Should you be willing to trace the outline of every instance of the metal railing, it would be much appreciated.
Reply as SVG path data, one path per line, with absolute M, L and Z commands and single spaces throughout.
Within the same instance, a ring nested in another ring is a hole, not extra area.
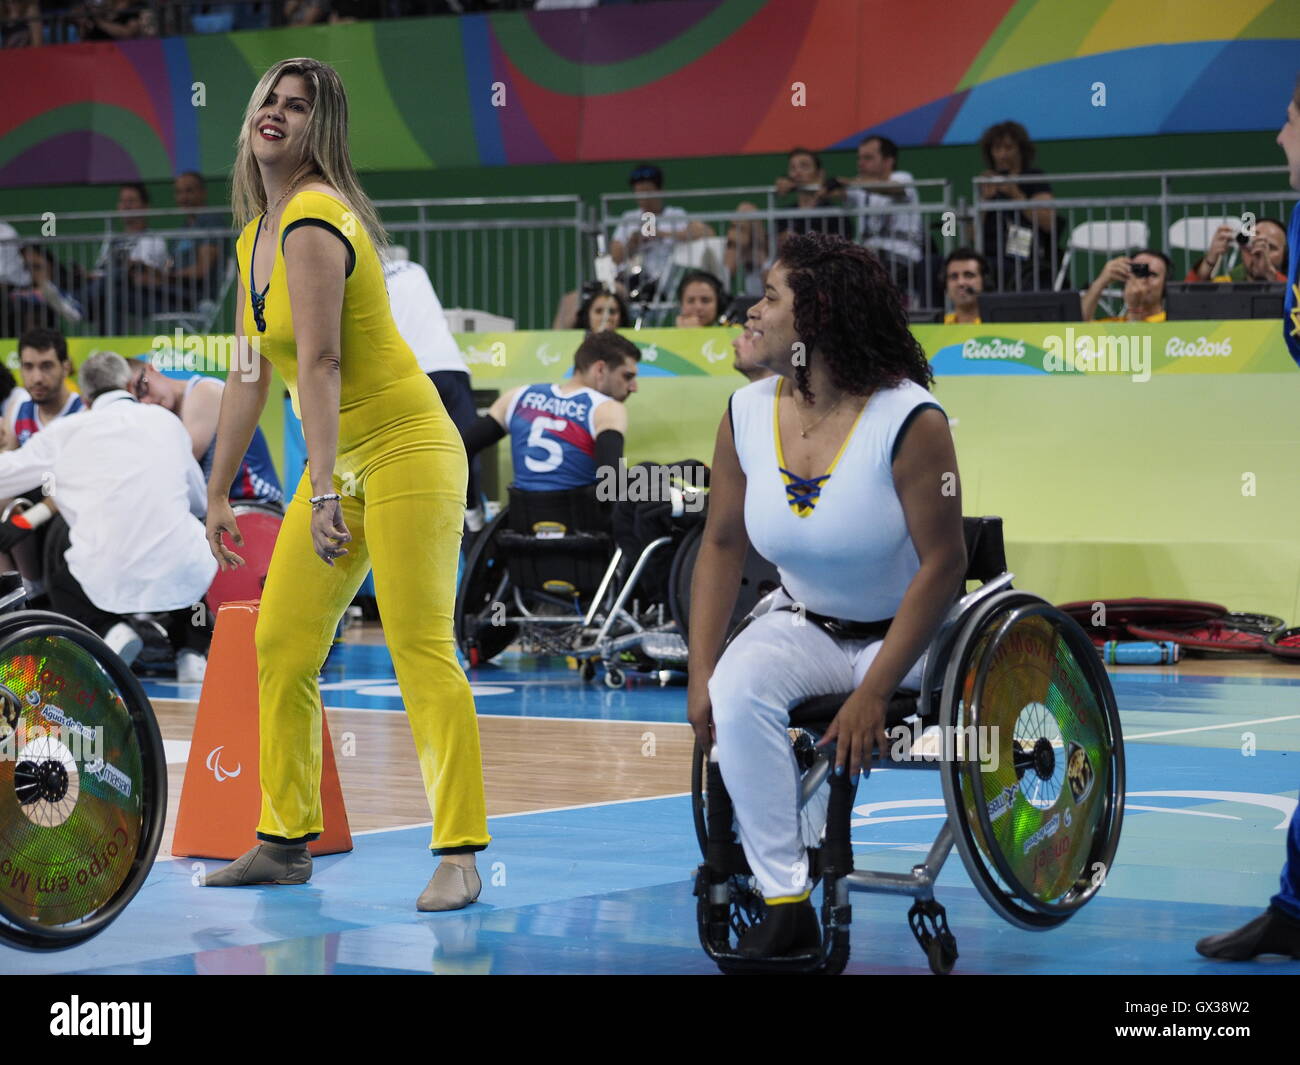
M 922 202 L 892 204 L 879 195 L 870 199 L 856 185 L 845 188 L 846 203 L 808 208 L 778 206 L 779 195 L 771 185 L 701 189 L 665 190 L 650 197 L 627 192 L 601 194 L 599 228 L 608 245 L 631 227 L 643 237 L 635 255 L 627 255 L 617 264 L 619 278 L 631 295 L 636 325 L 671 325 L 675 319 L 676 289 L 689 269 L 704 269 L 718 277 L 731 296 L 761 296 L 761 276 L 773 259 L 784 232 L 817 229 L 861 242 L 878 254 L 904 294 L 909 309 L 935 309 L 943 303 L 938 268 L 951 243 L 952 226 L 944 226 L 958 217 L 947 179 L 923 179 L 912 183 Z M 706 202 L 685 212 L 690 221 L 710 226 L 712 236 L 681 240 L 673 230 L 678 223 L 665 214 L 669 207 L 687 209 L 669 201 Z M 658 215 L 633 208 L 621 211 L 612 206 L 622 201 L 661 200 L 666 226 L 660 229 Z
M 153 225 L 186 221 L 189 209 L 170 208 L 130 212 L 69 212 L 56 215 L 57 235 L 50 235 L 50 214 L 7 218 L 19 236 L 0 239 L 0 336 L 14 336 L 33 326 L 57 327 L 69 335 L 162 335 L 178 327 L 197 332 L 232 330 L 238 272 L 234 259 L 234 234 L 229 226 Z M 417 199 L 375 202 L 393 243 L 407 246 L 412 259 L 426 266 L 444 307 L 471 307 L 514 319 L 519 328 L 548 328 L 562 296 L 579 287 L 594 263 L 594 230 L 580 197 L 555 195 L 522 197 Z M 216 249 L 212 268 L 200 277 L 177 277 L 203 244 Z M 227 207 L 203 207 L 197 214 L 230 217 Z M 124 224 L 143 219 L 144 230 L 125 233 Z
M 1116 195 L 1063 196 L 1054 188 L 1052 198 L 1039 200 L 983 199 L 981 188 L 1008 182 L 1005 176 L 973 178 L 973 201 L 964 233 L 990 261 L 990 288 L 1003 292 L 1086 287 L 1109 259 L 1148 247 L 1166 253 L 1174 263 L 1172 280 L 1182 280 L 1201 258 L 1219 222 L 1234 223 L 1239 229 L 1245 219 L 1275 218 L 1283 225 L 1295 195 L 1285 184 L 1286 167 L 1255 167 L 1029 175 L 1024 184 L 1123 183 L 1148 189 Z M 1175 191 L 1175 183 L 1221 184 L 1227 178 L 1235 187 L 1230 190 Z M 1029 212 L 1051 212 L 1051 218 L 1030 219 Z M 1254 191 L 1240 188 L 1251 183 L 1272 186 Z

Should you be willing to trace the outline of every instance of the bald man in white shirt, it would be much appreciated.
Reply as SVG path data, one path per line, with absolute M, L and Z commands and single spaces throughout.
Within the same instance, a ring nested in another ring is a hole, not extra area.
M 167 632 L 177 649 L 178 680 L 183 683 L 201 682 L 212 628 L 205 612 L 196 609 L 218 569 L 205 537 L 206 487 L 183 424 L 162 406 L 140 404 L 126 389 L 131 374 L 125 359 L 109 351 L 90 356 L 79 373 L 89 411 L 51 423 L 20 449 L 0 455 L 0 497 L 40 483 L 68 521 L 70 544 L 60 565 L 47 575 L 47 589 L 53 609 L 87 625 L 129 664 L 142 648 L 142 640 L 126 619 L 137 613 L 167 614 Z M 22 518 L 0 525 L 0 545 L 22 537 Z
M 394 321 L 400 334 L 411 348 L 422 371 L 428 375 L 437 389 L 449 416 L 463 436 L 477 419 L 477 409 L 473 398 L 469 368 L 452 334 L 442 307 L 426 271 L 420 264 L 410 261 L 407 249 L 398 244 L 389 248 L 384 261 L 384 275 Z M 478 455 L 469 456 L 466 525 L 472 533 L 481 529 L 484 521 L 480 482 L 481 464 Z

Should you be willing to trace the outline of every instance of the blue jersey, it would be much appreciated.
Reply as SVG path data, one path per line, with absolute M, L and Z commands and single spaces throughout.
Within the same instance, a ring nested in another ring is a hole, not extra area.
M 1284 306 L 1283 329 L 1285 341 L 1294 360 L 1300 365 L 1300 202 L 1293 207 L 1288 230 L 1289 267 Z
M 282 487 L 272 461 L 268 446 L 260 426 L 255 426 L 253 437 L 232 483 L 228 498 L 232 502 L 251 502 L 274 503 L 282 502 L 284 497 Z M 210 480 L 215 455 L 216 433 L 199 463 L 205 482 Z M 196 384 L 207 378 L 203 375 L 196 375 L 187 382 L 184 395 L 188 396 Z
M 552 491 L 591 485 L 596 483 L 594 410 L 611 397 L 585 387 L 563 395 L 556 384 L 535 384 L 523 388 L 507 412 L 506 421 L 511 438 L 515 486 L 524 491 Z
M 15 413 L 14 430 L 17 441 L 20 446 L 26 443 L 41 428 L 36 401 L 29 397 L 19 404 Z M 73 393 L 57 417 L 61 417 L 79 412 L 84 409 L 81 395 Z

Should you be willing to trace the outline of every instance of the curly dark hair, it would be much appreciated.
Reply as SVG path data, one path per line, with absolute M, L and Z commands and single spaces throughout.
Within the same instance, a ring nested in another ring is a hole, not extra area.
M 856 395 L 865 395 L 878 388 L 894 386 L 907 379 L 929 389 L 934 377 L 924 350 L 910 331 L 899 291 L 876 257 L 863 246 L 833 235 L 811 232 L 789 237 L 776 261 L 787 270 L 786 282 L 793 292 L 794 332 L 810 353 L 816 351 L 824 360 L 835 387 Z M 808 402 L 813 400 L 807 363 L 796 367 L 796 386 Z
M 987 128 L 980 137 L 980 149 L 986 164 L 990 169 L 994 168 L 992 149 L 993 144 L 1005 138 L 1011 139 L 1018 146 L 1022 173 L 1033 165 L 1036 154 L 1036 148 L 1025 127 L 1016 121 L 1007 120 Z

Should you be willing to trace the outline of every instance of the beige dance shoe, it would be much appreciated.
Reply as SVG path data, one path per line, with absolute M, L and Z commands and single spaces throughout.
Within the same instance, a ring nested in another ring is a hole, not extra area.
M 245 854 L 227 866 L 205 877 L 204 885 L 210 887 L 230 887 L 261 884 L 277 884 L 281 885 L 304 884 L 311 879 L 312 861 L 306 844 L 281 844 L 262 841 Z
M 482 881 L 476 869 L 442 861 L 417 902 L 417 909 L 422 912 L 438 912 L 462 909 L 476 901 L 481 891 Z

